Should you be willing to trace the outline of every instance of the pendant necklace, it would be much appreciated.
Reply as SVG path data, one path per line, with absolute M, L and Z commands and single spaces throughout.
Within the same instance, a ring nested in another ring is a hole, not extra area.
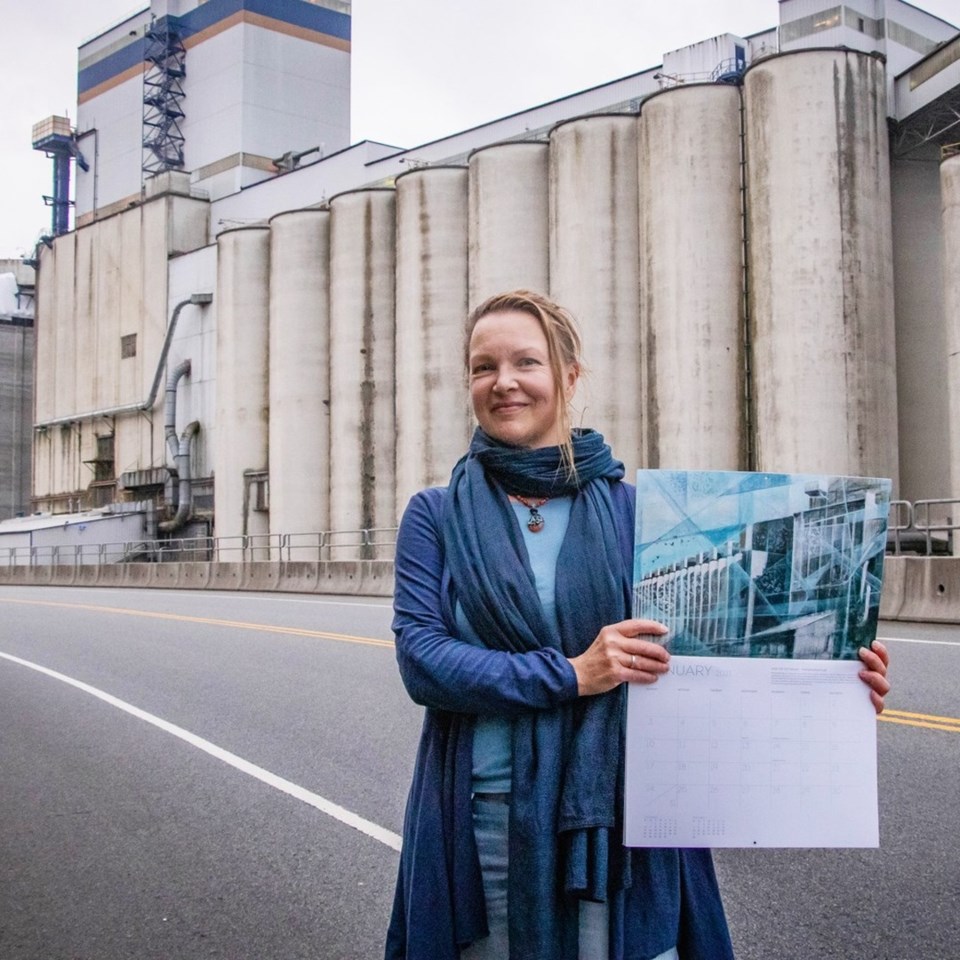
M 517 495 L 513 495 L 516 500 L 530 510 L 530 515 L 527 521 L 527 527 L 531 533 L 538 533 L 544 528 L 545 522 L 544 518 L 538 509 L 550 500 L 550 497 L 536 498 L 533 500 Z

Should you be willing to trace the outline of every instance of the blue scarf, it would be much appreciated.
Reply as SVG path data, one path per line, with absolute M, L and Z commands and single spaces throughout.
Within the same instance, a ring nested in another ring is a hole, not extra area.
M 588 648 L 601 627 L 630 616 L 631 584 L 617 534 L 610 484 L 624 477 L 624 465 L 615 460 L 600 434 L 593 431 L 574 431 L 575 476 L 569 478 L 558 447 L 529 450 L 504 446 L 477 429 L 468 454 L 454 467 L 443 517 L 444 548 L 453 589 L 467 619 L 492 649 L 520 653 L 552 646 L 572 658 Z M 623 687 L 603 695 L 581 698 L 557 710 L 524 712 L 514 721 L 512 798 L 510 816 L 508 905 L 512 954 L 532 959 L 576 957 L 578 897 L 602 901 L 629 883 L 628 866 L 620 841 L 621 743 Z M 556 584 L 558 636 L 547 624 L 517 519 L 507 499 L 510 493 L 526 496 L 574 496 L 568 529 L 558 557 Z

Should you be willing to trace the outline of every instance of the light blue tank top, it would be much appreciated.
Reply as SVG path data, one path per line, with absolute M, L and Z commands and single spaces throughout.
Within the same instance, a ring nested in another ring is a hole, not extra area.
M 546 621 L 554 632 L 558 632 L 555 595 L 556 565 L 561 545 L 568 526 L 572 497 L 559 497 L 548 501 L 538 509 L 544 520 L 544 528 L 538 533 L 533 533 L 526 527 L 531 511 L 521 503 L 512 503 L 523 535 L 535 581 L 537 591 L 544 609 Z M 509 792 L 511 788 L 512 756 L 512 720 L 506 717 L 480 715 L 475 726 L 473 752 L 473 792 Z M 481 645 L 481 640 L 467 621 L 458 603 L 456 610 L 457 623 L 462 639 Z

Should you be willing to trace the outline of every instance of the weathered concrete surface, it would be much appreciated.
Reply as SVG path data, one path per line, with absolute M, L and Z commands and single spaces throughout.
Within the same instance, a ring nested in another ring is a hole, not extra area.
M 465 372 L 468 254 L 468 172 L 466 167 L 437 167 L 410 170 L 396 178 L 396 370 L 401 372 L 396 381 L 396 507 L 401 513 L 413 493 L 427 486 L 447 484 L 451 467 L 468 447 L 473 425 Z
M 331 200 L 331 231 L 329 281 L 329 497 L 330 515 L 343 530 L 391 527 L 397 523 L 396 488 L 395 332 L 395 194 L 391 188 L 348 192 Z M 301 523 L 296 529 L 330 529 L 322 526 L 305 527 L 295 513 L 285 530 L 294 529 L 292 522 Z M 304 548 L 296 559 L 311 560 L 310 548 Z M 370 559 L 376 554 L 368 546 L 359 555 Z M 292 508 L 299 510 L 299 497 Z
M 13 566 L 0 567 L 0 585 L 104 586 L 285 592 L 388 597 L 393 593 L 393 561 L 362 561 L 218 563 L 214 562 L 151 563 L 134 563 L 110 565 Z
M 638 180 L 637 167 L 638 119 L 631 115 L 593 115 L 557 125 L 550 133 L 549 178 L 549 271 L 551 296 L 578 317 L 583 345 L 583 361 L 591 379 L 579 382 L 574 409 L 582 412 L 582 423 L 600 431 L 625 466 L 629 478 L 641 464 L 641 438 L 644 398 L 639 372 L 641 367 Z
M 298 210 L 277 215 L 270 220 L 270 236 L 268 433 L 270 476 L 269 530 L 274 536 L 292 530 L 325 530 L 330 528 L 329 481 L 330 439 L 329 274 L 330 212 L 323 210 Z
M 804 50 L 761 60 L 747 71 L 744 81 L 748 191 L 748 266 L 752 388 L 757 470 L 890 477 L 898 491 L 897 394 L 889 160 L 883 65 L 878 58 L 849 50 Z
M 960 557 L 915 557 L 897 556 L 884 559 L 884 577 L 880 614 L 882 619 L 929 622 L 960 623 Z

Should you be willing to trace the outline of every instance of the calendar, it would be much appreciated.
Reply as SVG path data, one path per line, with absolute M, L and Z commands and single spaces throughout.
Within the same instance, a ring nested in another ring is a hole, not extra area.
M 624 820 L 626 845 L 641 847 L 875 847 L 879 845 L 875 713 L 866 688 L 858 678 L 859 662 L 836 660 L 777 660 L 764 658 L 672 656 L 669 672 L 650 685 L 629 684 L 627 716 Z

